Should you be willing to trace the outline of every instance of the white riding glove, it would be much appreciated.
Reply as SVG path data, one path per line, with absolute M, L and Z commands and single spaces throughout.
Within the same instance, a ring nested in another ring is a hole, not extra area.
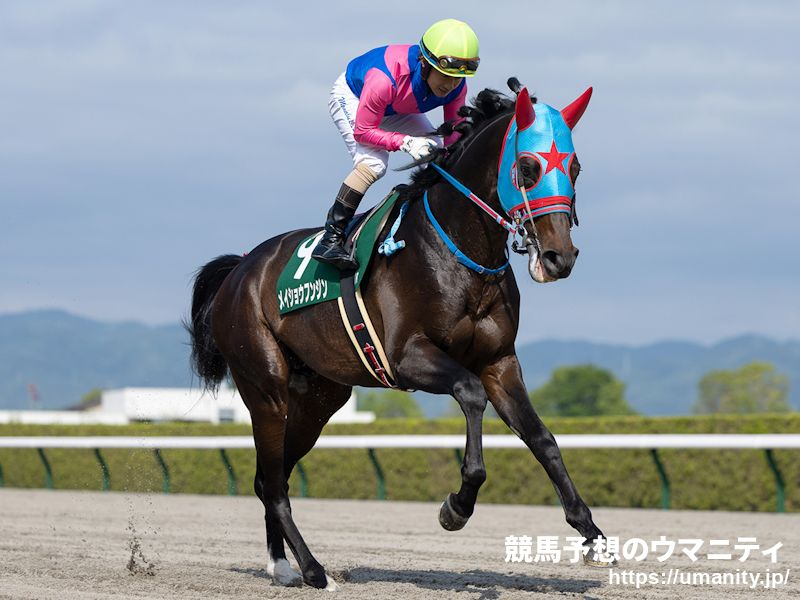
M 400 149 L 408 153 L 414 160 L 418 160 L 430 154 L 432 149 L 438 146 L 435 140 L 429 138 L 421 137 L 406 136 L 404 139 Z

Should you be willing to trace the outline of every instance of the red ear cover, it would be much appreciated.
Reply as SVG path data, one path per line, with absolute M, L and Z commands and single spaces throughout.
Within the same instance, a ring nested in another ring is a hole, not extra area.
M 518 131 L 522 131 L 528 128 L 535 121 L 535 114 L 527 87 L 523 87 L 517 96 L 515 114 L 516 122 Z
M 563 109 L 561 110 L 561 114 L 565 122 L 570 129 L 573 129 L 584 113 L 592 96 L 593 88 L 589 87 L 585 92 L 574 101 Z

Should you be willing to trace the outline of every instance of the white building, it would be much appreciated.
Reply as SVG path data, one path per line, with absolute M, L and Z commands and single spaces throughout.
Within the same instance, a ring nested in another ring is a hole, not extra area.
M 214 396 L 199 389 L 181 388 L 123 388 L 103 391 L 100 406 L 84 411 L 0 411 L 0 423 L 41 424 L 120 424 L 145 421 L 184 421 L 214 423 L 250 423 L 249 413 L 237 391 L 231 388 L 223 388 Z M 356 411 L 356 397 L 354 392 L 347 403 L 330 419 L 330 423 L 370 423 L 376 418 L 373 412 Z
M 109 414 L 123 414 L 129 422 L 146 421 L 182 421 L 219 423 L 225 422 L 250 423 L 249 414 L 238 393 L 230 388 L 221 388 L 216 397 L 199 389 L 181 388 L 122 388 L 103 391 L 98 412 Z
M 0 424 L 12 424 L 45 425 L 49 424 L 70 425 L 100 424 L 105 425 L 124 425 L 130 422 L 124 414 L 102 413 L 96 410 L 86 411 L 27 410 L 1 410 L 0 415 Z

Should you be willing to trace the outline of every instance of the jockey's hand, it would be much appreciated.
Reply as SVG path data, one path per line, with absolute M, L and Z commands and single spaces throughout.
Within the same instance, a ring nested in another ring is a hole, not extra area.
M 438 145 L 436 141 L 431 138 L 407 136 L 404 139 L 400 149 L 408 153 L 414 160 L 418 160 L 430 154 L 433 148 L 437 147 Z

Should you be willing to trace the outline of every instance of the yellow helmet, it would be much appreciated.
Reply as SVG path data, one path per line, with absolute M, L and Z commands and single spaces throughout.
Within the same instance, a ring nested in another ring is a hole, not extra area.
M 473 77 L 480 63 L 478 38 L 472 29 L 464 22 L 454 19 L 446 19 L 437 22 L 427 29 L 420 42 L 420 48 L 423 58 L 436 70 L 446 75 L 454 77 Z

